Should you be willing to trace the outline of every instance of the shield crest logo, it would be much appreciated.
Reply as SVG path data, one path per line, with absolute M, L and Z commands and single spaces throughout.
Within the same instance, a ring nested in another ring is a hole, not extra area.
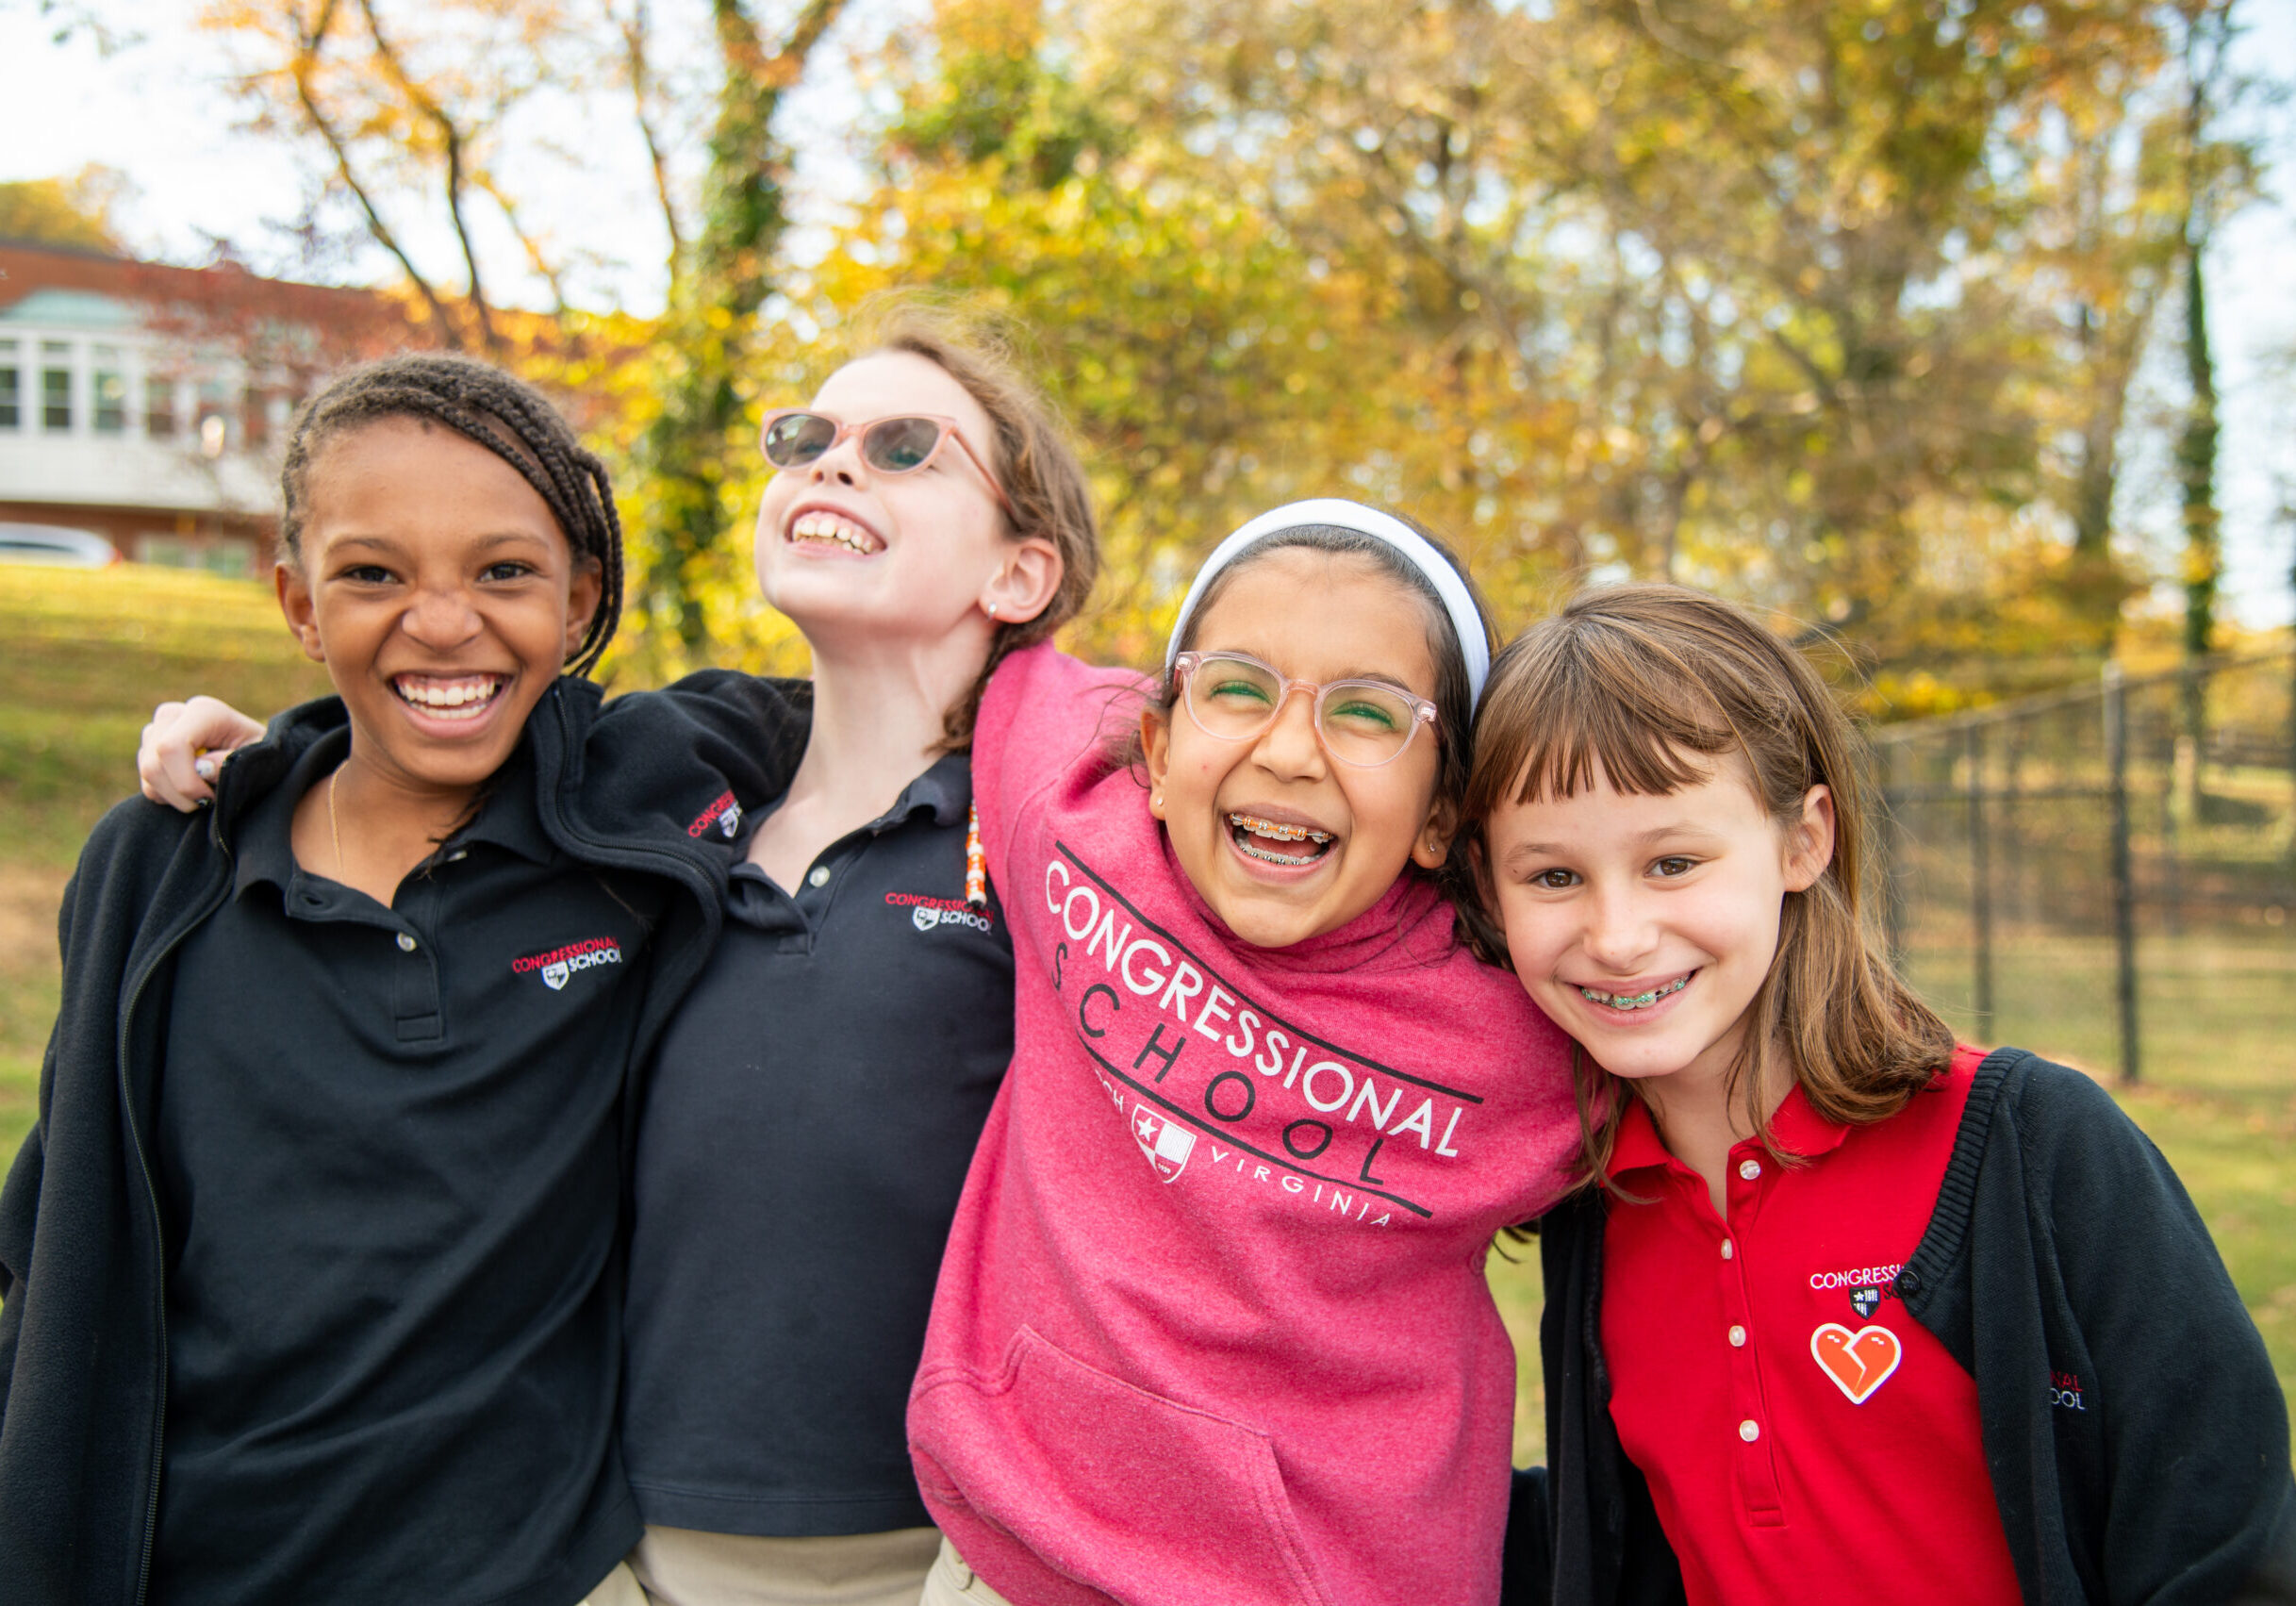
M 912 919 L 915 927 L 919 933 L 933 930 L 940 921 L 941 910 L 919 903 L 912 907 Z
M 541 972 L 542 979 L 551 990 L 562 990 L 567 984 L 570 970 L 565 961 L 557 961 L 545 966 Z
M 1882 1289 L 1869 1285 L 1852 1289 L 1849 1294 L 1849 1301 L 1858 1316 L 1862 1320 L 1870 1318 L 1877 1309 L 1882 1300 Z
M 719 826 L 724 837 L 730 840 L 735 836 L 743 816 L 739 803 L 731 803 L 719 818 Z
M 1136 1142 L 1162 1180 L 1167 1184 L 1177 1179 L 1184 1168 L 1197 1140 L 1195 1133 L 1156 1114 L 1145 1105 L 1136 1107 L 1131 1118 L 1131 1128 Z

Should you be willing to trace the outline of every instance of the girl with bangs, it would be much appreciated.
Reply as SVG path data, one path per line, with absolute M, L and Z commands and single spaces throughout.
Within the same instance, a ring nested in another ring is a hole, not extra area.
M 1466 807 L 1506 951 L 1527 992 L 1574 1038 L 1583 1145 L 1577 1195 L 1542 1224 L 1548 1474 L 1519 1479 L 1511 1601 L 1730 1603 L 1825 1598 L 1975 1603 L 2286 1599 L 2296 1583 L 2296 1513 L 2284 1400 L 2261 1341 L 2187 1195 L 2156 1151 L 2090 1078 L 2020 1050 L 1965 1048 L 1893 972 L 1861 927 L 1859 895 L 1867 817 L 1854 733 L 1824 683 L 1793 648 L 1738 607 L 1687 588 L 1633 585 L 1584 593 L 1500 654 L 1480 715 Z
M 1506 976 L 1458 940 L 1451 844 L 1492 632 L 1459 561 L 1404 520 L 1337 499 L 1275 508 L 1229 537 L 1196 578 L 1156 680 L 1080 665 L 1043 640 L 1088 589 L 1094 551 L 1082 473 L 1052 433 L 1018 434 L 971 369 L 890 340 L 833 375 L 809 406 L 769 413 L 756 555 L 762 591 L 807 635 L 817 671 L 803 760 L 779 798 L 735 794 L 694 827 L 735 841 L 723 938 L 652 1057 L 636 1140 L 621 1443 L 646 1534 L 594 1602 L 663 1606 L 1485 1606 L 1498 1594 L 1515 1361 L 1481 1268 L 1494 1232 L 1554 1201 L 1575 1140 L 1562 1039 Z M 789 691 L 733 675 L 675 693 L 778 718 Z

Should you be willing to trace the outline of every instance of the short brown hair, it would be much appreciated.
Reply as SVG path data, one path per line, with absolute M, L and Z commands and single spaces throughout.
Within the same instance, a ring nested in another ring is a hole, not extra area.
M 987 662 L 974 686 L 944 714 L 944 752 L 968 749 L 982 696 L 996 667 L 1007 654 L 1048 638 L 1082 610 L 1099 569 L 1098 522 L 1087 477 L 1057 408 L 1029 377 L 1017 354 L 1018 330 L 983 314 L 906 295 L 881 300 L 864 307 L 849 346 L 854 359 L 894 351 L 920 356 L 941 368 L 979 404 L 991 421 L 990 467 L 1012 505 L 1011 539 L 1041 537 L 1053 542 L 1063 563 L 1062 577 L 1051 602 L 1032 620 L 997 624 Z
M 1749 1009 L 1749 1028 L 1730 1074 L 1731 1096 L 1746 1098 L 1751 1122 L 1771 1146 L 1756 1096 L 1785 1068 L 1821 1116 L 1841 1123 L 1871 1123 L 1896 1113 L 1951 1062 L 1953 1033 L 1903 982 L 1861 922 L 1859 886 L 1867 827 L 1860 741 L 1825 681 L 1795 648 L 1741 607 L 1693 588 L 1625 584 L 1582 592 L 1505 649 L 1495 662 L 1477 720 L 1475 760 L 1463 807 L 1486 866 L 1488 820 L 1508 804 L 1568 796 L 1600 777 L 1621 792 L 1660 795 L 1709 780 L 1724 759 L 1739 757 L 1765 811 L 1781 822 L 1799 820 L 1808 789 L 1823 784 L 1832 796 L 1836 836 L 1832 860 L 1807 891 L 1786 893 L 1776 956 Z M 1617 1084 L 1579 1054 L 1574 1060 L 1583 1134 L 1581 1184 L 1604 1180 L 1625 1103 Z M 1485 906 L 1484 936 L 1497 936 Z

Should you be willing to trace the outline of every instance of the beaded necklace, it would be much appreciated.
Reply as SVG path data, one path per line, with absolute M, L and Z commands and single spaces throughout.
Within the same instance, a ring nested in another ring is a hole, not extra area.
M 981 840 L 977 802 L 969 807 L 966 851 L 966 877 L 965 901 L 967 906 L 976 909 L 985 909 L 987 902 L 984 855 Z

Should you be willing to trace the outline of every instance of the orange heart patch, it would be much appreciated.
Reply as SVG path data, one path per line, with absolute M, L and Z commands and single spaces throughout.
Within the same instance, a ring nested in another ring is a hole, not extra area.
M 1880 1326 L 1868 1326 L 1854 1333 L 1838 1323 L 1826 1322 L 1815 1329 L 1810 1341 L 1811 1353 L 1821 1367 L 1853 1404 L 1862 1404 L 1897 1368 L 1902 1359 L 1902 1346 L 1893 1332 Z

